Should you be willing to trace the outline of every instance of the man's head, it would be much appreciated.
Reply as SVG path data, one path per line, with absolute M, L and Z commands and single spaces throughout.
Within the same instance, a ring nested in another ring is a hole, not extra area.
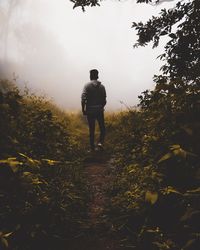
M 98 73 L 99 73 L 97 69 L 94 69 L 90 70 L 90 80 L 97 80 L 98 78 Z

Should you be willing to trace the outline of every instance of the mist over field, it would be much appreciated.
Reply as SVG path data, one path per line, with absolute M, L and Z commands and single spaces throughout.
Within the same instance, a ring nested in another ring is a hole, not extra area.
M 100 80 L 105 86 L 107 91 L 108 101 L 107 110 L 112 109 L 118 109 L 123 107 L 120 101 L 130 106 L 136 105 L 138 102 L 137 96 L 146 89 L 151 89 L 154 85 L 152 79 L 153 75 L 158 72 L 162 63 L 155 58 L 162 52 L 162 40 L 160 47 L 154 50 L 150 46 L 146 48 L 133 49 L 133 45 L 136 40 L 136 32 L 131 27 L 133 21 L 148 20 L 152 15 L 156 15 L 164 7 L 169 7 L 172 1 L 167 1 L 157 6 L 136 4 L 135 1 L 105 1 L 101 3 L 101 8 L 87 8 L 85 13 L 79 8 L 72 10 L 73 4 L 66 0 L 25 0 L 0 0 L 0 70 L 1 78 L 16 79 L 17 83 L 22 87 L 26 84 L 31 90 L 40 93 L 45 94 L 54 100 L 58 105 L 69 110 L 75 110 L 80 109 L 80 97 L 83 86 L 89 79 L 89 70 L 96 67 L 99 71 Z

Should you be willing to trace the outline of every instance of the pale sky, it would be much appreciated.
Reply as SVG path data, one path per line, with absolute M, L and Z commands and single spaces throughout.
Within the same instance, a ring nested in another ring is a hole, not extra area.
M 153 15 L 159 13 L 161 8 L 173 6 L 175 1 L 166 2 L 157 6 L 142 4 L 136 4 L 134 0 L 107 0 L 101 2 L 101 7 L 86 8 L 86 12 L 82 12 L 81 8 L 72 9 L 73 5 L 69 0 L 0 0 L 0 34 L 1 38 L 0 47 L 0 72 L 2 77 L 12 78 L 13 73 L 18 76 L 18 81 L 21 86 L 26 83 L 29 88 L 40 93 L 44 93 L 48 96 L 53 98 L 57 104 L 66 109 L 80 109 L 80 97 L 84 84 L 89 81 L 89 70 L 96 67 L 99 71 L 99 80 L 106 86 L 108 103 L 107 109 L 118 109 L 122 107 L 120 100 L 130 106 L 136 105 L 139 102 L 137 96 L 144 90 L 153 88 L 154 84 L 152 80 L 153 75 L 158 73 L 162 62 L 155 59 L 163 50 L 164 41 L 161 41 L 159 48 L 152 50 L 151 45 L 145 48 L 133 49 L 133 45 L 137 38 L 135 30 L 131 28 L 133 21 L 144 21 L 149 19 Z

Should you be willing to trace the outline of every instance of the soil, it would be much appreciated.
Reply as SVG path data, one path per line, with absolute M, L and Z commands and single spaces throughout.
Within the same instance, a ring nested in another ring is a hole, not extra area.
M 74 246 L 69 249 L 72 250 L 121 250 L 124 248 L 120 248 L 120 245 L 116 235 L 112 231 L 112 226 L 107 219 L 106 212 L 106 208 L 109 202 L 109 198 L 107 193 L 108 185 L 112 178 L 112 175 L 110 170 L 111 166 L 109 162 L 109 157 L 103 152 L 96 152 L 87 156 L 84 163 L 84 174 L 86 178 L 89 192 L 90 194 L 90 200 L 88 204 L 88 217 L 85 224 L 86 228 L 84 235 L 77 238 Z

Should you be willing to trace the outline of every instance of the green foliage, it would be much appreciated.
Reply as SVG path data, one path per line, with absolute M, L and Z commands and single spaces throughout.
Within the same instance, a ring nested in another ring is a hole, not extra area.
M 71 159 L 72 155 L 72 145 L 70 141 L 72 139 L 69 135 L 69 117 L 60 111 L 48 101 L 47 101 L 42 97 L 38 97 L 34 95 L 21 95 L 17 89 L 10 88 L 12 89 L 0 93 L 1 96 L 0 101 L 0 113 L 1 117 L 0 134 L 1 138 L 0 145 L 2 149 L 0 155 L 2 157 L 12 155 L 12 156 L 17 152 L 22 152 L 33 157 L 50 158 L 61 160 Z
M 140 104 L 138 109 L 119 113 L 106 114 L 107 140 L 107 152 L 112 155 L 111 162 L 114 179 L 110 183 L 108 211 L 107 218 L 112 226 L 111 230 L 122 239 L 121 245 L 125 247 L 131 246 L 141 250 L 184 249 L 198 245 L 199 219 L 200 176 L 199 167 L 200 112 L 199 89 L 196 84 L 187 84 L 179 81 L 163 82 L 161 78 L 154 91 L 144 91 L 140 97 Z M 83 155 L 82 151 L 86 149 L 86 122 L 82 116 L 73 114 L 66 114 L 44 99 L 33 95 L 26 94 L 22 95 L 16 88 L 4 82 L 0 100 L 1 125 L 0 194 L 0 248 L 23 249 L 31 249 L 35 249 L 40 247 L 48 249 L 65 249 L 66 245 L 72 238 L 85 233 L 88 201 L 87 188 L 81 173 L 82 164 L 80 159 Z
M 60 249 L 62 249 L 61 241 L 70 239 L 81 230 L 80 222 L 85 214 L 85 195 L 83 189 L 83 181 L 80 176 L 80 163 L 62 162 L 58 163 L 49 159 L 41 160 L 35 160 L 21 153 L 18 157 L 19 168 L 12 173 L 13 163 L 10 159 L 0 161 L 0 168 L 1 179 L 0 190 L 0 197 L 1 201 L 0 212 L 1 230 L 5 234 L 9 231 L 13 235 L 9 235 L 9 239 L 3 235 L 4 242 L 14 249 L 27 249 L 27 245 L 30 249 L 41 248 L 40 244 L 44 244 L 49 249 L 55 249 L 55 244 L 61 244 Z M 25 241 L 19 241 L 22 236 Z
M 81 145 L 77 143 L 72 131 L 71 117 L 58 109 L 57 107 L 42 97 L 38 97 L 27 92 L 23 94 L 12 84 L 7 81 L 1 81 L 0 102 L 0 197 L 0 249 L 66 249 L 67 242 L 82 232 L 83 220 L 86 216 L 86 203 L 87 197 L 85 184 L 81 172 Z
M 137 23 L 133 22 L 133 26 L 137 31 L 138 39 L 135 47 L 148 45 L 147 44 L 153 40 L 153 47 L 158 46 L 160 38 L 168 34 L 169 40 L 165 46 L 165 51 L 161 56 L 160 54 L 160 59 L 166 61 L 166 63 L 162 68 L 163 74 L 173 80 L 177 78 L 190 83 L 198 83 L 198 87 L 200 80 L 199 69 L 200 65 L 199 58 L 199 48 L 200 46 L 199 41 L 200 31 L 199 27 L 200 9 L 199 0 L 194 0 L 190 1 L 180 1 L 176 3 L 175 7 L 167 10 L 162 8 L 160 15 L 157 17 L 152 17 L 148 22 L 144 23 L 141 22 Z
M 113 183 L 111 183 L 111 193 L 110 215 L 114 230 L 118 232 L 121 236 L 124 247 L 131 245 L 138 249 L 187 249 L 197 249 L 195 248 L 187 248 L 190 244 L 196 246 L 199 242 L 198 238 L 199 224 L 199 186 L 200 182 L 199 173 L 199 169 L 200 149 L 199 145 L 200 133 L 200 118 L 199 89 L 197 84 L 185 84 L 175 81 L 168 83 L 158 83 L 153 91 L 145 91 L 140 97 L 140 110 L 132 110 L 111 116 L 108 120 L 108 130 L 111 134 L 109 138 L 115 146 L 115 151 L 112 162 L 116 173 L 116 177 Z M 195 195 L 191 193 L 195 191 Z

